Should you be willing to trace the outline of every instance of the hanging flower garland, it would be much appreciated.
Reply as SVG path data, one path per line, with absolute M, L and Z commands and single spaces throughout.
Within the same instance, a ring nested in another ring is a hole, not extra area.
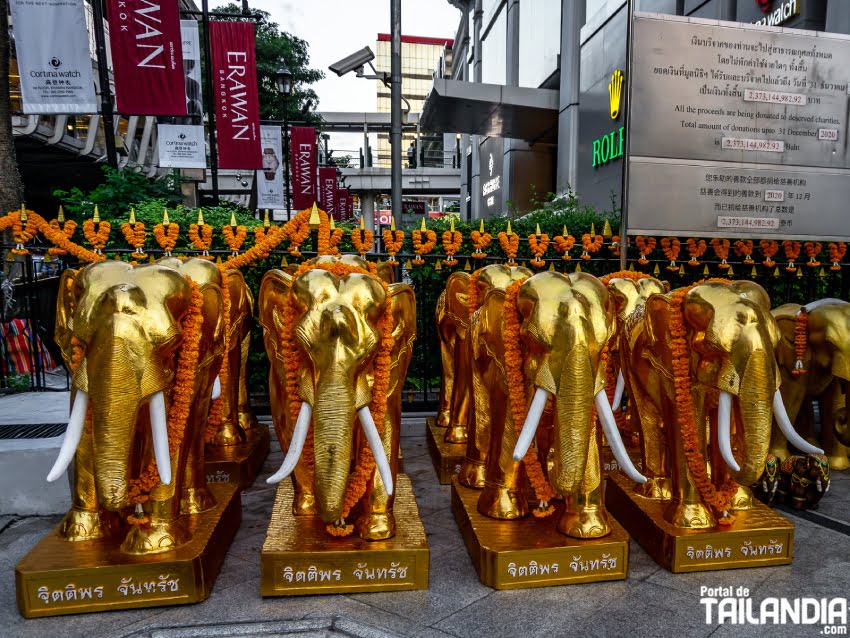
M 846 253 L 846 244 L 843 242 L 835 242 L 828 245 L 829 252 L 829 256 L 831 264 L 830 270 L 835 271 L 841 270 L 841 263 Z
M 562 234 L 554 237 L 555 251 L 561 255 L 562 260 L 567 261 L 571 260 L 570 252 L 575 243 L 575 238 L 568 233 L 566 226 L 564 226 Z
M 681 248 L 681 242 L 676 238 L 662 238 L 661 243 L 662 249 L 666 257 L 670 262 L 666 268 L 672 272 L 676 272 L 680 269 L 676 264 Z
M 470 317 L 479 309 L 479 303 L 478 293 L 479 291 L 478 286 L 479 276 L 483 269 L 479 268 L 472 272 L 467 291 L 467 306 Z
M 521 323 L 517 305 L 519 289 L 525 279 L 514 282 L 507 287 L 504 308 L 503 339 L 505 347 L 505 369 L 507 377 L 512 419 L 518 435 L 521 431 L 528 409 L 524 368 L 524 359 L 520 335 Z M 556 495 L 546 476 L 536 452 L 536 446 L 532 445 L 522 460 L 539 506 L 532 511 L 535 517 L 547 517 L 555 511 L 550 502 Z
M 403 230 L 384 229 L 383 234 L 384 246 L 389 255 L 389 258 L 386 263 L 392 266 L 396 266 L 400 263 L 396 259 L 396 255 L 401 249 L 403 245 L 405 234 Z
M 132 258 L 135 260 L 141 260 L 148 257 L 144 250 L 145 235 L 146 235 L 144 222 L 136 221 L 134 212 L 131 208 L 130 221 L 121 224 L 121 230 L 126 242 L 135 249 Z
M 412 231 L 412 238 L 413 246 L 416 257 L 411 262 L 416 265 L 423 265 L 425 261 L 422 256 L 430 253 L 436 245 L 437 239 L 435 231 L 425 228 L 423 220 L 422 229 Z M 422 240 L 424 236 L 425 241 Z
M 29 217 L 33 218 L 35 224 L 38 229 L 50 243 L 81 261 L 91 263 L 102 261 L 106 259 L 105 255 L 87 249 L 82 246 L 71 241 L 64 231 L 53 227 L 44 220 L 39 215 L 32 213 Z M 2 230 L 2 224 L 0 224 L 0 230 Z
M 37 227 L 36 220 L 33 218 L 34 212 L 26 209 L 22 206 L 17 216 L 12 223 L 14 239 L 16 243 L 16 247 L 10 251 L 12 254 L 24 256 L 29 254 L 29 252 L 24 245 L 31 240 L 37 232 Z
M 619 257 L 621 248 L 621 237 L 618 235 L 614 235 L 611 237 L 611 241 L 608 248 L 611 252 L 612 256 Z
M 516 264 L 515 260 L 519 246 L 519 236 L 515 233 L 512 232 L 509 225 L 508 231 L 499 232 L 497 236 L 501 247 L 508 259 L 507 265 L 514 265 Z
M 718 266 L 721 270 L 728 270 L 730 266 L 727 262 L 731 243 L 728 239 L 713 238 L 711 241 L 711 245 L 717 258 L 721 260 Z
M 804 365 L 804 359 L 808 345 L 808 313 L 804 306 L 798 312 L 795 319 L 795 366 L 792 375 L 801 375 L 807 372 Z
M 200 210 L 199 215 L 198 223 L 191 224 L 189 228 L 189 238 L 195 248 L 201 251 L 200 259 L 210 259 L 209 250 L 212 245 L 212 239 L 213 231 L 212 226 L 205 224 Z
M 695 410 L 691 391 L 690 350 L 687 341 L 687 329 L 684 317 L 683 304 L 685 295 L 695 286 L 676 289 L 671 295 L 670 310 L 670 320 L 672 343 L 674 381 L 678 422 L 682 431 L 684 450 L 688 467 L 703 501 L 709 505 L 719 514 L 718 523 L 723 526 L 731 525 L 734 519 L 729 513 L 731 503 L 739 485 L 728 478 L 721 487 L 715 488 L 708 474 L 704 453 L 699 444 L 698 428 L 694 415 Z
M 641 265 L 646 265 L 650 262 L 648 258 L 655 249 L 657 242 L 656 238 L 650 236 L 645 238 L 639 234 L 635 240 L 636 245 L 639 251 L 639 256 L 638 263 Z
M 782 243 L 787 261 L 786 271 L 791 272 L 796 272 L 797 269 L 795 263 L 799 256 L 801 248 L 800 242 L 790 240 L 786 240 Z
M 736 255 L 743 258 L 743 264 L 748 265 L 752 265 L 755 263 L 752 257 L 753 247 L 753 240 L 739 240 L 734 243 Z
M 164 256 L 169 257 L 174 249 L 176 245 L 179 235 L 179 224 L 170 222 L 167 211 L 164 211 L 162 223 L 156 225 L 153 231 L 154 237 L 157 243 L 164 252 Z
M 171 397 L 171 403 L 167 416 L 167 425 L 169 453 L 172 457 L 182 444 L 194 392 L 195 376 L 199 359 L 199 348 L 203 318 L 203 297 L 197 284 L 187 278 L 191 291 L 191 299 L 188 311 L 183 320 L 182 339 Z M 138 478 L 129 480 L 129 499 L 131 504 L 141 504 L 150 500 L 150 492 L 160 483 L 155 458 Z M 149 517 L 130 517 L 127 522 L 140 524 L 149 522 Z
M 482 260 L 487 257 L 486 250 L 492 242 L 492 235 L 484 230 L 483 219 L 481 222 L 480 230 L 473 230 L 471 233 L 471 241 L 474 248 L 472 255 L 474 259 Z
M 258 226 L 253 228 L 254 240 L 254 244 L 262 242 L 266 235 L 267 228 L 263 226 Z
M 234 224 L 236 218 L 232 216 L 230 225 L 224 225 L 221 230 L 227 244 L 231 251 L 231 256 L 237 256 L 247 237 L 247 228 L 243 225 L 238 225 Z
M 583 252 L 581 256 L 581 259 L 586 261 L 591 259 L 591 254 L 599 251 L 603 244 L 604 240 L 603 235 L 594 235 L 586 233 L 582 235 L 582 244 Z
M 51 220 L 49 224 L 51 229 L 56 232 L 62 232 L 68 240 L 74 235 L 78 224 L 73 220 L 65 220 L 60 210 L 60 217 L 57 219 Z M 68 250 L 54 246 L 48 249 L 48 253 L 55 256 L 67 254 Z
M 822 244 L 818 242 L 806 241 L 804 245 L 805 252 L 809 259 L 805 264 L 809 267 L 819 267 L 822 263 L 817 260 L 817 256 L 822 252 Z
M 459 262 L 455 257 L 455 255 L 460 249 L 462 241 L 462 234 L 458 231 L 454 230 L 454 223 L 452 219 L 452 228 L 443 232 L 442 237 L 442 244 L 446 254 L 446 259 L 443 259 L 443 264 L 447 266 L 453 266 Z
M 768 268 L 773 268 L 777 263 L 772 259 L 778 251 L 779 247 L 777 242 L 772 240 L 761 240 L 759 246 L 764 258 L 763 265 Z
M 546 251 L 550 242 L 548 234 L 537 232 L 539 233 L 529 235 L 528 238 L 529 247 L 533 256 L 529 263 L 533 266 L 539 268 L 545 266 L 545 262 L 542 258 Z M 540 230 L 538 225 L 537 230 Z
M 339 254 L 339 250 L 338 246 L 344 235 L 344 229 L 335 227 L 333 223 L 333 218 L 331 218 L 331 223 L 329 239 L 329 247 L 328 254 L 337 255 Z
M 262 240 L 243 253 L 229 259 L 221 265 L 226 269 L 240 269 L 258 260 L 268 258 L 270 254 L 284 239 L 284 232 L 282 228 L 276 225 L 267 228 Z
M 372 248 L 374 241 L 374 233 L 370 230 L 362 227 L 351 230 L 351 237 L 353 245 L 357 253 L 362 257 Z
M 83 230 L 84 236 L 97 254 L 101 254 L 108 240 L 111 229 L 111 224 L 107 221 L 101 221 L 96 208 L 93 219 L 88 219 L 83 222 Z
M 704 254 L 707 249 L 706 241 L 701 239 L 689 238 L 686 242 L 687 249 L 690 256 L 688 263 L 689 266 L 699 266 L 700 264 L 699 258 Z

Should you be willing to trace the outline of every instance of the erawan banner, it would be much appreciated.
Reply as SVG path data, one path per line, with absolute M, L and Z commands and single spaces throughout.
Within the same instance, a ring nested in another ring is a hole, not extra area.
M 159 124 L 157 128 L 159 159 L 159 167 L 178 168 L 206 168 L 206 160 L 204 130 L 203 125 L 173 125 Z
M 318 167 L 317 162 L 316 131 L 313 127 L 291 127 L 290 132 L 292 185 L 293 209 L 300 210 L 311 207 L 313 203 L 318 201 L 316 189 Z
M 181 30 L 183 65 L 187 116 L 203 116 L 203 105 L 200 50 L 198 22 L 194 20 L 184 20 L 180 22 Z
M 320 206 L 330 215 L 335 217 L 335 213 L 337 202 L 337 179 L 335 167 L 323 167 L 319 169 L 319 188 Z
M 337 201 L 334 213 L 335 220 L 343 221 L 352 218 L 351 201 L 348 188 L 339 188 L 337 191 Z
M 216 114 L 219 167 L 227 169 L 262 169 L 257 78 L 256 77 L 254 24 L 247 22 L 211 21 L 209 25 Z
M 117 107 L 119 113 L 138 115 L 183 116 L 187 115 L 182 48 L 181 28 L 177 0 L 108 0 L 109 27 Z
M 10 0 L 24 114 L 89 114 L 98 112 L 87 33 L 84 0 Z
M 261 156 L 262 169 L 257 171 L 256 181 L 257 189 L 257 208 L 264 209 L 286 209 L 284 196 L 281 142 L 281 126 L 260 126 L 261 145 L 262 149 Z

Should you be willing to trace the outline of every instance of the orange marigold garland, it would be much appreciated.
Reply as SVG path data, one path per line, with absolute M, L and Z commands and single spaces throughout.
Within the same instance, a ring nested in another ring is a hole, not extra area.
M 29 252 L 24 245 L 33 238 L 37 232 L 37 225 L 36 221 L 33 217 L 34 213 L 26 209 L 23 205 L 12 222 L 13 235 L 17 246 L 10 253 L 17 255 L 28 255 Z
M 483 270 L 480 268 L 472 272 L 469 283 L 467 294 L 467 306 L 470 317 L 476 312 L 479 307 L 478 288 L 478 282 L 480 274 Z
M 333 224 L 333 220 L 331 217 L 331 223 L 329 239 L 329 246 L 328 253 L 334 255 L 339 255 L 339 250 L 338 246 L 344 235 L 344 229 L 335 227 Z
M 156 225 L 153 231 L 154 237 L 157 243 L 164 252 L 164 256 L 170 256 L 176 245 L 179 234 L 179 225 L 171 222 L 169 220 L 167 211 L 164 211 L 162 223 Z
M 396 255 L 401 249 L 403 245 L 405 234 L 403 230 L 384 229 L 383 234 L 384 247 L 389 255 L 389 258 L 386 263 L 395 267 L 399 263 L 396 259 Z
M 846 252 L 846 244 L 843 242 L 836 242 L 828 244 L 830 262 L 831 262 L 830 270 L 835 271 L 839 271 L 841 268 L 841 262 L 843 259 Z
M 97 254 L 101 254 L 108 240 L 111 229 L 111 224 L 107 221 L 100 221 L 96 210 L 94 219 L 88 219 L 83 222 L 83 230 L 84 236 Z
M 743 258 L 742 264 L 751 265 L 755 263 L 752 258 L 753 246 L 753 240 L 739 240 L 734 243 L 736 255 Z
M 806 354 L 808 343 L 808 313 L 805 307 L 802 307 L 796 316 L 795 325 L 795 365 L 792 374 L 797 375 L 805 374 L 807 372 L 804 365 L 804 358 Z
M 54 231 L 63 233 L 69 241 L 74 234 L 78 224 L 73 220 L 64 220 L 60 218 L 49 221 L 50 228 Z M 69 253 L 65 249 L 53 246 L 47 250 L 50 255 L 63 255 Z
M 680 252 L 681 242 L 676 238 L 662 238 L 661 243 L 662 249 L 666 257 L 670 262 L 668 266 L 666 267 L 669 271 L 674 272 L 679 270 L 679 267 L 675 264 Z
M 481 260 L 487 257 L 486 250 L 489 246 L 492 240 L 492 235 L 484 231 L 484 223 L 481 219 L 479 230 L 473 230 L 471 233 L 471 242 L 474 249 L 471 256 L 475 259 Z
M 446 254 L 446 259 L 443 259 L 443 263 L 447 266 L 455 266 L 458 262 L 454 255 L 460 250 L 462 239 L 462 234 L 454 229 L 454 221 L 452 218 L 451 225 L 451 229 L 443 232 L 442 237 L 442 244 Z
M 782 243 L 788 264 L 786 267 L 786 271 L 791 272 L 796 272 L 795 262 L 799 257 L 801 246 L 799 241 L 786 240 Z
M 222 226 L 222 233 L 227 244 L 231 251 L 231 256 L 236 256 L 247 238 L 247 228 L 243 225 L 236 224 L 235 214 L 232 214 L 230 224 Z
M 351 231 L 351 239 L 354 247 L 358 254 L 362 257 L 372 248 L 374 241 L 374 234 L 370 229 L 362 228 L 356 228 Z
M 673 371 L 678 421 L 682 430 L 683 445 L 688 467 L 702 499 L 720 515 L 718 523 L 724 526 L 730 525 L 734 519 L 729 513 L 729 508 L 739 485 L 729 478 L 719 489 L 715 487 L 708 474 L 704 453 L 699 444 L 698 427 L 695 421 L 695 410 L 691 391 L 690 350 L 687 341 L 687 330 L 683 314 L 684 297 L 694 286 L 676 289 L 671 295 L 670 310 L 670 318 L 673 360 Z
M 591 254 L 599 251 L 603 244 L 604 240 L 603 236 L 601 235 L 589 233 L 582 234 L 582 245 L 583 251 L 581 257 L 581 259 L 586 261 L 591 259 Z
M 146 233 L 145 226 L 143 222 L 136 221 L 134 212 L 131 208 L 130 217 L 130 221 L 121 224 L 121 230 L 127 243 L 135 249 L 131 259 L 138 260 L 148 258 L 144 250 L 144 245 Z
M 194 393 L 195 376 L 199 358 L 199 347 L 203 317 L 203 297 L 197 284 L 188 278 L 191 291 L 191 299 L 188 311 L 183 319 L 182 344 L 179 352 L 174 384 L 171 393 L 171 402 L 167 417 L 167 424 L 169 447 L 169 454 L 173 456 L 182 443 Z M 131 503 L 139 504 L 148 502 L 150 491 L 160 484 L 155 459 L 153 459 L 138 478 L 129 480 L 129 498 Z M 133 517 L 130 523 L 147 523 L 147 517 Z
M 421 229 L 412 231 L 412 240 L 414 252 L 417 256 L 413 259 L 412 263 L 416 265 L 423 265 L 425 261 L 422 256 L 430 253 L 436 245 L 437 241 L 437 237 L 435 231 L 426 228 L 423 220 Z
M 720 261 L 718 268 L 725 270 L 729 269 L 728 259 L 731 242 L 727 239 L 712 238 L 711 245 L 715 254 Z
M 199 209 L 198 218 L 198 223 L 190 225 L 188 234 L 190 240 L 195 248 L 201 251 L 200 258 L 206 259 L 210 259 L 209 250 L 212 245 L 212 239 L 213 231 L 212 226 L 204 223 L 202 212 Z
M 497 236 L 501 247 L 508 259 L 507 265 L 514 265 L 516 264 L 515 260 L 519 246 L 519 236 L 511 230 L 510 223 L 509 221 L 507 231 L 499 232 Z
M 822 252 L 822 244 L 818 242 L 806 241 L 804 245 L 805 252 L 809 259 L 805 264 L 809 267 L 819 267 L 822 263 L 817 260 L 817 256 Z
M 635 240 L 636 245 L 639 251 L 639 257 L 637 261 L 641 265 L 646 265 L 650 262 L 648 258 L 656 247 L 657 241 L 654 237 L 645 237 L 638 235 Z
M 548 247 L 550 240 L 548 234 L 540 232 L 539 224 L 536 230 L 539 231 L 535 234 L 529 234 L 528 239 L 529 247 L 532 253 L 533 257 L 530 261 L 531 265 L 538 268 L 545 266 L 545 262 L 542 258 Z
M 570 252 L 575 243 L 575 238 L 567 232 L 567 226 L 564 226 L 562 234 L 554 237 L 554 247 L 556 252 L 561 255 L 562 260 L 569 261 L 571 260 Z
M 526 418 L 528 408 L 524 368 L 524 359 L 520 337 L 521 320 L 516 306 L 519 289 L 524 280 L 518 280 L 507 287 L 504 308 L 503 339 L 505 346 L 505 365 L 511 405 L 511 413 L 518 435 Z M 539 505 L 532 513 L 537 517 L 544 517 L 552 514 L 555 510 L 550 501 L 557 495 L 547 479 L 535 449 L 536 446 L 531 446 L 522 461 Z
M 779 247 L 776 241 L 770 240 L 761 240 L 759 244 L 761 252 L 764 257 L 763 265 L 768 268 L 773 268 L 776 264 L 772 257 L 778 252 Z
M 278 226 L 270 226 L 266 231 L 262 240 L 240 255 L 230 258 L 220 266 L 226 269 L 239 269 L 252 263 L 258 260 L 268 258 L 271 251 L 275 249 L 285 238 L 284 230 Z
M 699 258 L 704 254 L 707 249 L 706 241 L 701 239 L 689 238 L 686 242 L 687 249 L 690 256 L 688 263 L 689 266 L 700 266 Z

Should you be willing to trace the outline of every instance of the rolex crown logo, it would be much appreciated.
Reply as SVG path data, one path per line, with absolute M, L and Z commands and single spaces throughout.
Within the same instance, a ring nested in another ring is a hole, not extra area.
M 611 119 L 616 120 L 619 116 L 621 104 L 624 79 L 623 73 L 619 70 L 615 70 L 612 75 L 611 80 L 608 86 L 610 113 Z

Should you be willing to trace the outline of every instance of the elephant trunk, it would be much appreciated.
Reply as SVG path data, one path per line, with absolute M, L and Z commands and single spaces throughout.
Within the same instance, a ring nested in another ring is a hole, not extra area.
M 741 382 L 737 405 L 737 411 L 741 417 L 735 421 L 739 424 L 738 440 L 743 452 L 740 468 L 737 472 L 733 470 L 733 477 L 740 485 L 750 485 L 756 482 L 764 469 L 764 465 L 769 449 L 772 415 L 774 370 L 766 352 L 758 349 L 750 355 Z M 719 423 L 723 415 L 718 415 Z
M 353 441 L 353 425 L 355 417 L 355 398 L 352 390 L 353 384 L 342 371 L 334 371 L 317 383 L 313 411 L 315 468 L 315 494 L 320 517 L 327 523 L 335 522 L 340 518 L 351 465 Z
M 553 487 L 561 494 L 572 493 L 579 489 L 584 478 L 590 439 L 592 410 L 594 399 L 594 378 L 589 353 L 585 346 L 575 346 L 563 363 L 562 381 L 555 396 L 557 420 L 555 425 L 554 440 L 555 461 Z

